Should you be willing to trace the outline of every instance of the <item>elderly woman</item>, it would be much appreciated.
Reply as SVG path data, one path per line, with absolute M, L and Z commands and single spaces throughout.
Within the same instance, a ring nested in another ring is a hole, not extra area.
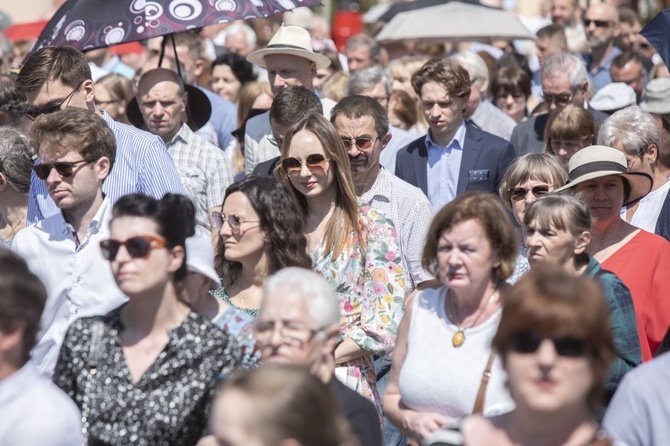
M 620 208 L 636 203 L 652 189 L 652 178 L 646 173 L 628 171 L 628 163 L 622 151 L 602 146 L 590 146 L 576 153 L 570 161 L 570 182 L 560 190 L 572 190 L 588 207 L 592 217 L 592 239 L 586 251 L 602 264 L 602 268 L 616 274 L 630 290 L 634 303 L 643 361 L 651 359 L 670 324 L 670 303 L 667 298 L 670 293 L 670 283 L 666 276 L 670 270 L 670 243 L 661 237 L 635 227 L 621 218 Z
M 570 159 L 577 151 L 594 144 L 598 134 L 598 121 L 594 118 L 592 114 L 582 107 L 577 106 L 570 104 L 561 109 L 549 118 L 545 131 L 545 144 L 544 151 L 549 154 L 556 155 L 563 163 L 566 170 Z
M 28 198 L 33 161 L 32 153 L 28 138 L 19 131 L 9 127 L 0 127 L 0 243 L 9 248 L 16 233 L 25 227 L 28 204 Z
M 517 66 L 507 66 L 497 70 L 491 80 L 491 93 L 495 105 L 502 110 L 518 123 L 525 121 L 529 113 L 527 108 L 528 100 L 531 94 L 531 78 L 525 69 Z
M 556 446 L 585 445 L 612 445 L 612 441 L 600 430 L 594 414 L 600 404 L 608 368 L 615 354 L 609 327 L 607 310 L 600 287 L 589 279 L 574 276 L 562 269 L 544 267 L 532 271 L 506 292 L 500 325 L 492 343 L 493 348 L 500 356 L 508 378 L 507 382 L 516 406 L 513 411 L 500 415 L 486 418 L 474 416 L 465 421 L 462 427 L 465 444 L 472 446 L 503 446 L 541 444 Z
M 659 167 L 659 159 L 661 143 L 661 132 L 654 117 L 637 106 L 632 106 L 615 113 L 603 123 L 598 136 L 598 143 L 621 150 L 626 158 L 629 172 L 644 172 L 653 178 L 652 190 L 636 203 L 627 206 L 621 211 L 623 220 L 646 231 L 658 234 L 670 241 L 670 183 L 665 175 Z
M 499 192 L 503 202 L 512 213 L 518 226 L 517 233 L 517 238 L 519 245 L 519 255 L 514 273 L 508 280 L 509 283 L 514 283 L 530 268 L 527 257 L 527 250 L 523 228 L 524 215 L 528 206 L 538 198 L 556 190 L 567 182 L 568 177 L 566 172 L 557 158 L 548 154 L 539 154 L 531 153 L 519 157 L 510 165 L 501 182 Z
M 539 199 L 529 206 L 524 218 L 528 259 L 533 268 L 540 265 L 555 265 L 561 267 L 571 275 L 577 277 L 590 277 L 598 281 L 603 288 L 609 312 L 612 335 L 618 356 L 609 371 L 605 385 L 606 392 L 605 405 L 609 402 L 623 376 L 641 362 L 641 351 L 632 298 L 629 290 L 615 274 L 602 269 L 598 261 L 585 252 L 591 240 L 591 217 L 587 206 L 575 196 L 553 194 Z
M 505 377 L 500 364 L 490 348 L 490 344 L 499 324 L 501 312 L 500 294 L 506 285 L 505 280 L 513 273 L 517 251 L 517 244 L 513 227 L 504 208 L 495 196 L 480 191 L 460 195 L 438 212 L 429 229 L 422 261 L 424 268 L 433 272 L 444 285 L 440 288 L 423 290 L 411 301 L 399 328 L 390 379 L 384 398 L 384 410 L 387 417 L 400 431 L 409 437 L 419 440 L 451 421 L 476 412 L 492 415 L 510 410 L 514 406 L 505 387 Z M 488 385 L 480 379 L 485 371 L 491 374 Z

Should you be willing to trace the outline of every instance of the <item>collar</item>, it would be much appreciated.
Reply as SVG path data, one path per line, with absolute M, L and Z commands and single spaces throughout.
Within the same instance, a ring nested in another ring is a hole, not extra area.
M 185 144 L 189 144 L 193 141 L 194 133 L 189 127 L 186 123 L 182 123 L 182 125 L 180 129 L 170 142 L 167 143 L 166 146 L 170 146 L 174 144 L 179 140 Z
M 87 236 L 90 234 L 99 233 L 104 228 L 108 226 L 109 221 L 111 218 L 111 202 L 109 198 L 105 197 L 102 203 L 89 223 L 87 229 Z M 67 221 L 61 211 L 59 214 L 65 232 L 68 231 L 72 234 L 75 233 L 74 227 Z
M 371 186 L 369 190 L 359 197 L 359 201 L 366 205 L 372 206 L 372 202 L 378 197 L 381 197 L 388 201 L 388 188 L 383 187 L 384 176 L 389 174 L 382 166 L 380 171 L 372 186 Z
M 599 262 L 593 257 L 591 255 L 587 254 L 588 258 L 588 262 L 585 270 L 584 271 L 584 275 L 587 275 L 591 277 L 595 276 L 602 269 Z
M 106 111 L 102 109 L 99 109 L 99 111 L 102 115 L 103 119 L 113 132 L 115 132 L 116 123 Z
M 451 146 L 456 142 L 459 144 L 455 148 L 463 150 L 466 131 L 466 125 L 465 120 L 462 120 L 460 125 L 458 129 L 453 138 L 446 146 L 442 147 L 437 144 L 432 140 L 430 128 L 428 131 L 425 138 L 425 144 L 427 148 L 434 147 L 439 148 L 441 151 Z

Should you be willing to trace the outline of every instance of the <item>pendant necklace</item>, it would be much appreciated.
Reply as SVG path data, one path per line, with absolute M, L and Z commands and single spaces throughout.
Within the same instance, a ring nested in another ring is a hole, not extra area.
M 497 294 L 497 288 L 489 297 L 486 303 L 479 311 L 476 317 L 468 326 L 464 327 L 459 324 L 455 322 L 457 318 L 456 309 L 454 303 L 454 318 L 450 314 L 449 304 L 446 306 L 447 310 L 447 315 L 452 322 L 457 326 L 458 330 L 454 335 L 452 339 L 452 343 L 455 348 L 457 348 L 463 345 L 466 339 L 464 331 L 474 326 L 490 304 L 494 301 Z

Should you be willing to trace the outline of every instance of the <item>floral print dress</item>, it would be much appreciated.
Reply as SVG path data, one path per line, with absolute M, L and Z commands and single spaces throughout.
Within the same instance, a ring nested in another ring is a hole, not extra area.
M 373 355 L 386 356 L 390 355 L 395 344 L 398 326 L 403 315 L 405 303 L 403 269 L 401 261 L 397 232 L 391 220 L 368 207 L 362 207 L 359 222 L 365 247 L 352 233 L 353 242 L 334 259 L 330 253 L 324 253 L 324 247 L 320 242 L 312 255 L 316 271 L 321 274 L 330 282 L 335 284 L 342 315 L 341 338 L 348 337 L 370 353 L 340 365 L 336 371 L 336 376 L 347 385 L 373 402 L 381 414 L 380 400 L 375 385 L 375 373 Z

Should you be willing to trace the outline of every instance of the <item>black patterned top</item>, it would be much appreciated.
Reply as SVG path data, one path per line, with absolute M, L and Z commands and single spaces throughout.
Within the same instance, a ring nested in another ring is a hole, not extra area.
M 228 375 L 239 362 L 239 353 L 234 341 L 230 342 L 227 335 L 198 314 L 191 312 L 179 326 L 169 331 L 168 343 L 155 361 L 146 371 L 137 383 L 133 383 L 121 345 L 116 341 L 122 326 L 119 307 L 103 317 L 77 319 L 69 329 L 60 352 L 53 379 L 56 384 L 71 397 L 82 411 L 84 426 L 90 445 L 132 444 L 137 445 L 195 445 L 205 430 L 211 401 L 215 391 L 217 378 Z M 101 329 L 97 367 L 94 371 L 89 362 L 92 334 L 96 325 Z

